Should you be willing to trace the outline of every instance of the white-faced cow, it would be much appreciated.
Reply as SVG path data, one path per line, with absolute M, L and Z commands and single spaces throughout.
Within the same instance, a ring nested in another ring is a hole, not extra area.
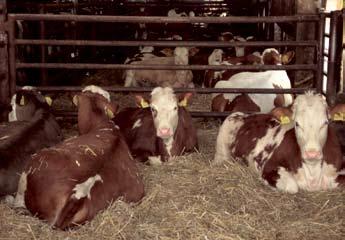
M 196 131 L 191 117 L 185 106 L 192 93 L 183 94 L 180 101 L 171 88 L 166 88 L 156 87 L 151 94 L 151 100 L 147 101 L 141 96 L 137 96 L 137 101 L 140 108 L 127 108 L 117 114 L 114 119 L 115 123 L 119 125 L 121 131 L 125 137 L 128 144 L 133 155 L 141 161 L 145 161 L 149 159 L 154 162 L 158 160 L 166 161 L 169 157 L 181 155 L 185 152 L 193 151 L 198 148 Z
M 122 196 L 126 202 L 137 202 L 144 196 L 144 185 L 138 173 L 136 163 L 131 156 L 126 143 L 114 122 L 108 119 L 116 112 L 117 107 L 106 98 L 110 94 L 95 86 L 86 88 L 81 94 L 74 97 L 73 101 L 78 107 L 78 125 L 80 136 L 70 138 L 52 148 L 44 149 L 33 155 L 21 177 L 15 201 L 15 206 L 23 205 L 34 215 L 45 220 L 53 226 L 63 229 L 89 221 L 101 210 L 105 208 L 113 201 Z
M 61 131 L 54 117 L 50 112 L 49 106 L 46 102 L 46 100 L 41 94 L 34 90 L 21 90 L 16 93 L 12 99 L 12 105 L 13 111 L 9 114 L 12 122 L 4 122 L 0 124 L 0 196 L 12 194 L 16 192 L 20 175 L 27 163 L 30 155 L 43 148 L 54 145 L 62 140 L 62 136 Z
M 228 116 L 221 127 L 218 135 L 214 163 L 219 164 L 228 160 L 236 160 L 243 161 L 256 170 L 265 182 L 279 190 L 290 193 L 296 193 L 299 189 L 309 191 L 332 189 L 344 184 L 344 176 L 339 174 L 344 163 L 338 139 L 333 129 L 329 124 L 330 116 L 336 115 L 337 108 L 330 110 L 327 106 L 326 101 L 321 95 L 308 92 L 297 97 L 291 109 L 283 108 L 289 114 L 282 114 L 279 122 L 273 114 L 254 114 L 250 115 L 237 112 Z
M 227 80 L 223 73 L 222 77 L 224 80 L 219 81 L 215 84 L 215 88 L 257 88 L 280 89 L 291 89 L 291 83 L 286 71 L 284 70 L 267 70 L 269 71 L 257 72 L 243 72 L 233 75 Z M 257 106 L 260 110 L 260 112 L 267 113 L 271 111 L 274 107 L 287 106 L 292 104 L 293 99 L 291 94 L 247 94 L 250 98 Z M 262 64 L 280 65 L 284 62 L 288 62 L 293 56 L 292 51 L 283 56 L 275 49 L 270 48 L 265 50 L 262 55 Z M 221 106 L 225 105 L 234 100 L 239 94 L 234 94 L 231 93 L 227 94 L 223 94 L 224 101 Z M 213 111 L 220 111 L 217 107 Z M 224 109 L 223 106 L 219 109 Z M 217 95 L 214 95 L 215 98 Z

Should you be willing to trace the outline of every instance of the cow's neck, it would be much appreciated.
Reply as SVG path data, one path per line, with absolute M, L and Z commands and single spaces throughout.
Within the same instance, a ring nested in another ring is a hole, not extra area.
M 165 148 L 169 156 L 171 156 L 171 152 L 173 145 L 174 140 L 174 136 L 171 136 L 171 137 L 164 139 L 163 138 L 163 142 L 165 146 Z

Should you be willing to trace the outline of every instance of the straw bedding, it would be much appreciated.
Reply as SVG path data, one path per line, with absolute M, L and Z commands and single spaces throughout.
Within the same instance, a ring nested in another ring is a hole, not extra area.
M 105 210 L 99 213 L 93 221 L 69 231 L 54 230 L 45 223 L 32 216 L 24 210 L 12 210 L 4 201 L 0 202 L 0 239 L 62 239 L 66 240 L 83 239 L 129 239 L 133 240 L 150 239 L 201 239 L 205 240 L 218 239 L 305 239 L 322 240 L 329 239 L 336 240 L 345 239 L 345 190 L 325 191 L 313 193 L 301 192 L 295 195 L 280 193 L 263 184 L 255 173 L 242 164 L 234 162 L 228 162 L 221 166 L 214 167 L 210 165 L 214 154 L 215 141 L 219 125 L 217 121 L 199 119 L 195 119 L 198 129 L 198 135 L 200 146 L 200 152 L 178 157 L 160 166 L 139 165 L 145 184 L 146 196 L 139 204 L 127 204 L 119 200 L 113 203 Z M 191 110 L 208 110 L 210 96 L 201 95 L 194 98 Z M 68 136 L 76 134 L 76 124 L 63 121 L 64 134 Z M 120 100 L 121 107 L 134 103 L 129 95 L 112 95 L 113 99 Z
M 214 145 L 218 127 L 206 127 L 199 126 L 200 152 L 176 158 L 167 163 L 160 166 L 153 166 L 139 165 L 146 187 L 146 195 L 141 203 L 129 205 L 119 200 L 111 204 L 109 208 L 98 214 L 94 220 L 84 225 L 65 232 L 53 229 L 43 222 L 31 216 L 23 210 L 14 210 L 4 203 L 0 203 L 0 239 L 134 239 L 282 239 L 344 239 L 345 233 L 345 190 L 310 193 L 303 192 L 293 195 L 276 192 L 263 184 L 255 173 L 239 163 L 229 162 L 216 168 L 210 165 L 214 152 Z

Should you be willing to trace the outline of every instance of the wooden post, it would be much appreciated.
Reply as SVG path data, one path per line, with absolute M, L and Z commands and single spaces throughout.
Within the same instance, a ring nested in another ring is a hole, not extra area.
M 296 41 L 305 40 L 314 40 L 316 35 L 316 24 L 314 23 L 302 22 L 304 23 L 297 23 L 296 34 Z M 296 64 L 310 64 L 314 63 L 315 50 L 313 48 L 297 47 L 296 50 Z M 317 14 L 317 7 L 314 0 L 296 0 L 296 14 L 304 15 L 307 14 Z M 298 82 L 302 80 L 307 77 L 311 73 L 304 71 L 296 71 L 295 77 L 295 81 Z M 314 79 L 316 79 L 315 74 L 314 75 Z M 313 85 L 315 86 L 315 81 Z
M 7 121 L 8 111 L 5 106 L 9 106 L 10 100 L 10 86 L 9 71 L 8 66 L 9 68 L 8 57 L 8 36 L 6 32 L 7 9 L 6 0 L 0 0 L 0 60 L 1 58 L 0 65 L 0 121 Z

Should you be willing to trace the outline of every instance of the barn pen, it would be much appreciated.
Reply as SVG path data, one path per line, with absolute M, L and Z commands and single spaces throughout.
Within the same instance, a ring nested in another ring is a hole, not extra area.
M 0 202 L 0 239 L 330 239 L 343 239 L 345 235 L 345 217 L 344 190 L 312 192 L 300 192 L 293 195 L 274 191 L 260 181 L 256 173 L 240 163 L 229 161 L 220 167 L 211 165 L 215 150 L 215 145 L 219 123 L 212 118 L 229 114 L 210 112 L 211 93 L 303 93 L 306 89 L 322 92 L 323 82 L 325 18 L 331 19 L 330 32 L 325 34 L 330 38 L 326 94 L 331 105 L 344 93 L 340 86 L 340 62 L 342 29 L 343 11 L 325 12 L 310 15 L 268 16 L 266 3 L 271 1 L 177 1 L 176 7 L 188 13 L 200 5 L 199 12 L 206 12 L 212 8 L 217 12 L 228 11 L 229 6 L 235 7 L 237 2 L 257 2 L 259 14 L 255 13 L 251 16 L 244 16 L 245 11 L 240 12 L 241 16 L 218 17 L 214 16 L 176 17 L 159 16 L 139 11 L 144 3 L 140 1 L 119 1 L 120 10 L 127 9 L 126 17 L 119 13 L 110 15 L 106 6 L 118 6 L 115 1 L 60 1 L 52 1 L 48 4 L 37 4 L 21 5 L 26 12 L 14 12 L 10 2 L 6 1 L 0 0 L 0 57 L 6 61 L 0 61 L 0 105 L 9 103 L 11 95 L 24 83 L 28 81 L 55 99 L 53 106 L 62 126 L 65 137 L 76 135 L 75 110 L 70 99 L 72 94 L 81 90 L 83 85 L 96 84 L 111 92 L 111 97 L 123 107 L 134 106 L 133 93 L 151 92 L 152 88 L 122 87 L 120 79 L 124 69 L 163 69 L 167 66 L 133 65 L 124 65 L 123 48 L 131 56 L 139 46 L 170 47 L 181 46 L 205 48 L 254 47 L 275 47 L 282 50 L 309 47 L 315 50 L 312 63 L 284 65 L 203 65 L 169 66 L 169 69 L 180 70 L 224 70 L 228 69 L 255 70 L 284 69 L 290 72 L 301 70 L 310 72 L 312 76 L 307 84 L 288 89 L 217 89 L 213 88 L 175 89 L 178 93 L 192 91 L 194 95 L 189 109 L 194 117 L 194 121 L 198 129 L 199 151 L 183 156 L 158 166 L 139 165 L 144 182 L 146 195 L 139 204 L 128 205 L 119 199 L 108 208 L 97 215 L 94 220 L 72 230 L 64 231 L 55 230 L 45 223 L 19 209 L 13 209 L 3 201 Z M 305 22 L 315 24 L 317 30 L 312 40 L 285 40 L 277 41 L 263 37 L 255 41 L 241 42 L 222 42 L 212 39 L 187 41 L 134 39 L 134 33 L 128 37 L 118 34 L 112 39 L 97 35 L 101 23 L 110 30 L 112 25 L 127 27 L 138 23 L 153 24 L 153 28 L 164 28 L 166 23 L 191 25 L 201 27 L 206 25 L 255 24 L 254 30 L 266 37 L 270 35 L 268 25 L 276 23 L 292 23 L 296 25 Z M 147 1 L 146 9 L 153 9 L 160 5 L 155 1 Z M 175 1 L 161 1 L 167 10 Z M 49 35 L 53 27 L 59 30 L 60 35 Z M 24 28 L 23 36 L 18 35 L 20 23 Z M 26 35 L 25 29 L 32 30 L 33 35 Z M 122 63 L 111 54 L 121 56 Z M 33 51 L 34 57 L 28 58 L 28 52 Z M 132 14 L 131 9 L 138 10 Z M 62 12 L 69 14 L 55 14 Z

